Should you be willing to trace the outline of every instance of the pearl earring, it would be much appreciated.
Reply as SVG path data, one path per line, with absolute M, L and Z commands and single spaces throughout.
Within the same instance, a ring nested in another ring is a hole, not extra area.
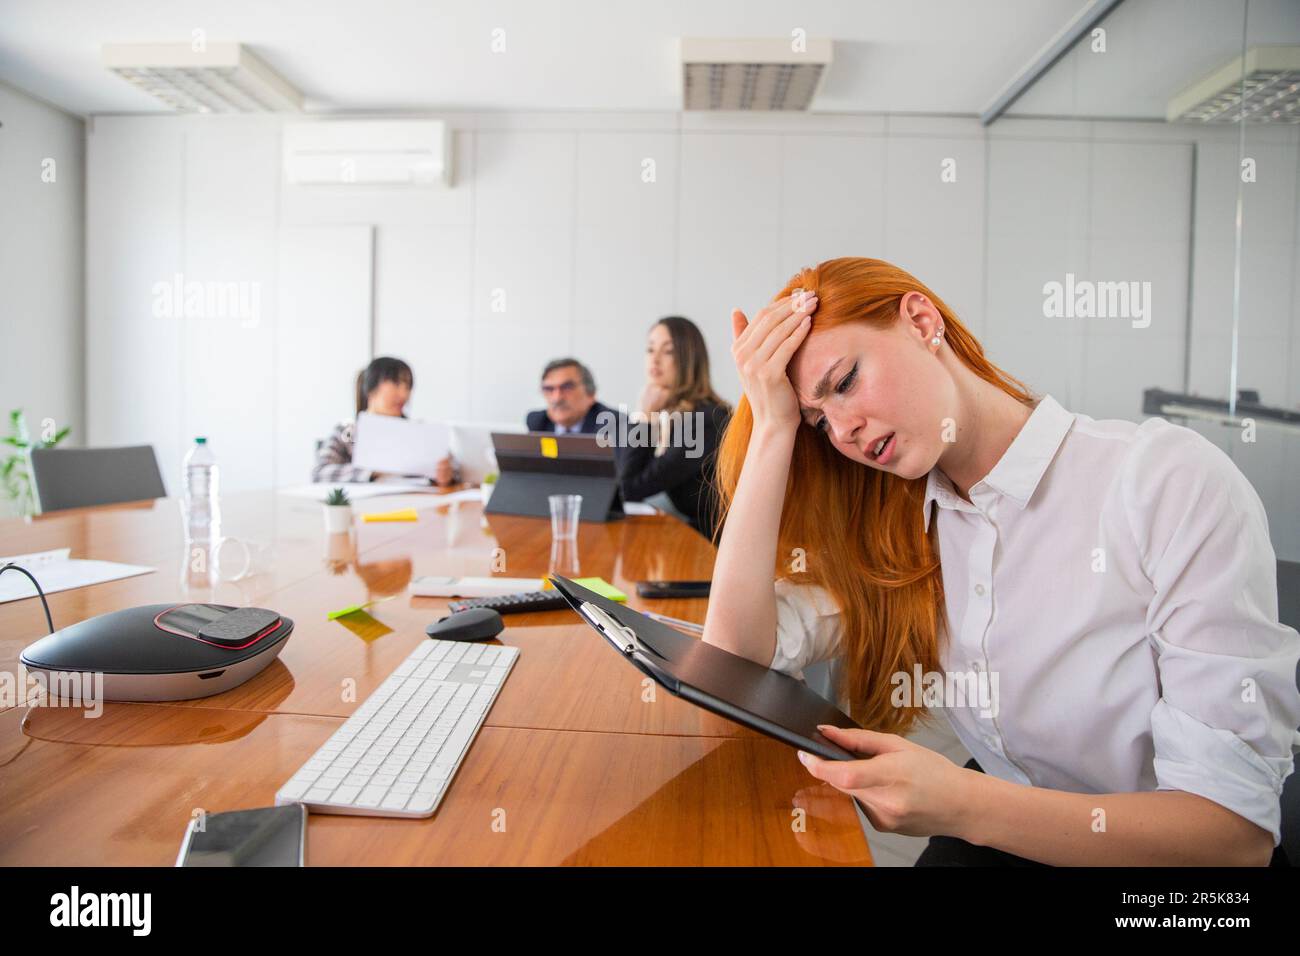
M 941 336 L 943 332 L 942 327 L 936 331 L 935 336 L 931 340 L 931 344 L 935 346 L 940 345 L 941 340 Z

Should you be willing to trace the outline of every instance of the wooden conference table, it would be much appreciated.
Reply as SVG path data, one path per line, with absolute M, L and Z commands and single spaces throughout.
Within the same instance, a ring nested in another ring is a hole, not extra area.
M 446 600 L 411 597 L 406 585 L 420 575 L 540 577 L 552 571 L 573 574 L 571 554 L 553 568 L 549 519 L 484 516 L 477 502 L 439 505 L 427 494 L 358 501 L 357 514 L 417 505 L 418 522 L 356 524 L 348 535 L 326 535 L 319 503 L 268 491 L 228 495 L 222 502 L 222 534 L 268 546 L 261 571 L 236 582 L 200 580 L 189 572 L 178 503 L 165 499 L 0 521 L 0 555 L 69 547 L 73 556 L 151 566 L 156 572 L 50 595 L 55 627 L 132 605 L 192 601 L 269 607 L 295 621 L 295 629 L 276 662 L 239 688 L 205 699 L 171 703 L 106 703 L 97 719 L 78 708 L 42 706 L 39 698 L 0 701 L 0 865 L 172 865 L 192 814 L 272 805 L 275 792 L 423 639 L 425 626 L 445 614 Z M 870 865 L 870 853 L 850 799 L 806 774 L 790 748 L 652 688 L 568 610 L 509 616 L 500 641 L 520 648 L 520 656 L 434 817 L 420 820 L 310 815 L 305 858 L 312 865 Z M 629 594 L 629 604 L 702 623 L 705 599 L 642 602 L 634 593 L 637 580 L 708 578 L 715 556 L 712 544 L 670 516 L 655 515 L 580 526 L 577 554 L 581 576 L 602 576 Z M 47 630 L 36 598 L 0 605 L 0 671 L 19 679 L 18 654 Z M 329 622 L 328 612 L 377 599 L 368 612 Z

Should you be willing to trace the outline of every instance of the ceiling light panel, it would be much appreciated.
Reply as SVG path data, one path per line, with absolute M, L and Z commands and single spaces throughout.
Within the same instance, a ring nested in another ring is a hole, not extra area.
M 1300 124 L 1300 46 L 1261 46 L 1248 49 L 1244 57 L 1239 57 L 1186 89 L 1169 101 L 1166 118 L 1171 122 L 1231 124 L 1243 119 L 1248 123 Z
M 808 38 L 801 41 L 778 39 L 682 39 L 683 97 L 684 109 L 691 110 L 787 111 L 808 110 L 823 81 L 831 60 L 831 40 Z
M 301 112 L 303 96 L 242 44 L 209 42 L 198 52 L 188 43 L 162 44 L 106 44 L 103 48 L 103 65 L 130 83 L 177 112 L 202 113 Z

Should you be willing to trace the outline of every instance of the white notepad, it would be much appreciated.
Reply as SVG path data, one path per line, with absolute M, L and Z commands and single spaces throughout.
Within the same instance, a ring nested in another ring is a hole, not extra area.
M 408 587 L 413 595 L 423 597 L 499 597 L 517 593 L 540 591 L 543 587 L 543 580 L 538 578 L 470 577 L 423 576 L 413 579 Z
M 279 489 L 279 494 L 324 502 L 334 489 L 341 488 L 346 492 L 350 500 L 355 501 L 376 497 L 409 494 L 435 494 L 440 490 L 428 484 L 416 484 L 395 481 L 366 483 L 324 482 L 298 486 L 292 486 Z
M 70 547 L 43 552 L 0 558 L 0 567 L 13 562 L 27 570 L 39 581 L 42 591 L 49 594 L 153 572 L 156 568 L 96 560 L 70 558 Z M 13 570 L 0 574 L 0 604 L 37 596 L 36 589 L 25 575 Z

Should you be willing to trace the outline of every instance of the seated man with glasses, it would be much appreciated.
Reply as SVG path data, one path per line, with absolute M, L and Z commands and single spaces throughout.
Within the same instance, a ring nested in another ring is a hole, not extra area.
M 546 408 L 529 412 L 526 417 L 526 426 L 530 432 L 553 432 L 557 434 L 596 434 L 604 422 L 615 422 L 615 411 L 595 400 L 596 386 L 592 372 L 575 358 L 562 358 L 548 362 L 543 371 L 541 389 L 547 404 Z M 600 417 L 602 412 L 609 412 L 605 418 Z

